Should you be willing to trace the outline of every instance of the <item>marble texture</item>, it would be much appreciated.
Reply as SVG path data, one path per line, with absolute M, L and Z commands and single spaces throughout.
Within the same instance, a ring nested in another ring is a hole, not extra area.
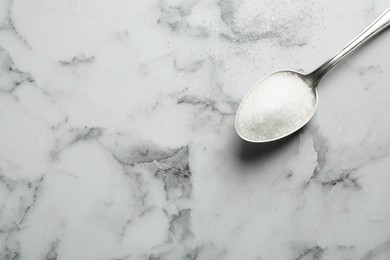
M 148 1 L 120 0 L 71 1 L 67 0 L 0 0 L 0 260 L 44 260 L 185 259 L 191 260 L 232 259 L 289 259 L 293 260 L 368 259 L 390 259 L 390 31 L 385 32 L 327 75 L 319 86 L 319 108 L 313 120 L 293 137 L 268 145 L 251 145 L 240 140 L 234 131 L 234 115 L 240 100 L 256 81 L 275 70 L 286 68 L 311 71 L 342 47 L 389 6 L 388 0 L 302 1 L 280 0 L 152 0 Z

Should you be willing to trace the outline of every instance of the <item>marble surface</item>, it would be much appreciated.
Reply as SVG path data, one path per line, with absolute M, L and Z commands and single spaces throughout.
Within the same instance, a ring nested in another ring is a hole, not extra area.
M 385 32 L 337 67 L 323 79 L 318 89 L 320 101 L 317 113 L 311 122 L 294 136 L 268 145 L 251 145 L 240 140 L 234 131 L 234 115 L 240 100 L 256 81 L 275 70 L 287 68 L 311 71 L 342 47 L 389 6 L 389 0 L 302 1 L 280 0 L 152 0 L 148 1 L 120 0 L 73 1 L 67 0 L 0 0 L 0 259 L 54 260 L 175 259 L 288 259 L 295 260 L 322 259 L 390 259 L 390 31 Z

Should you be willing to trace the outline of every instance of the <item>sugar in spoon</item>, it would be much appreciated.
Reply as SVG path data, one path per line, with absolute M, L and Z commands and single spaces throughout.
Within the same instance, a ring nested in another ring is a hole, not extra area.
M 235 128 L 239 136 L 243 139 L 250 142 L 261 143 L 277 140 L 287 136 L 293 133 L 302 127 L 311 119 L 315 112 L 318 101 L 316 87 L 323 76 L 339 62 L 356 49 L 375 35 L 387 28 L 390 24 L 390 8 L 377 19 L 339 52 L 311 73 L 303 74 L 296 71 L 288 70 L 277 71 L 264 78 L 254 85 L 244 98 L 241 103 L 238 109 L 235 120 Z

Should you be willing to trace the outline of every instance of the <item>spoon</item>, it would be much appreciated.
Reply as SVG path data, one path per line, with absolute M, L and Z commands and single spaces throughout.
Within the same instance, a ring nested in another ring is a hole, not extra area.
M 303 127 L 314 115 L 318 101 L 318 96 L 316 88 L 322 77 L 339 62 L 365 42 L 372 38 L 373 36 L 382 31 L 390 25 L 390 8 L 340 51 L 327 61 L 311 73 L 304 74 L 291 70 L 284 70 L 273 73 L 264 78 L 254 85 L 242 101 L 238 109 L 235 120 L 235 127 L 236 131 L 241 138 L 249 142 L 262 143 L 278 140 L 291 134 Z

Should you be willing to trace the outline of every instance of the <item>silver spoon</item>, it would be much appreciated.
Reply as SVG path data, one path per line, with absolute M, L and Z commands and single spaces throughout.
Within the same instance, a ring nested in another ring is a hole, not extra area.
M 238 109 L 235 120 L 235 127 L 237 132 L 240 137 L 249 142 L 262 143 L 277 140 L 287 136 L 293 133 L 302 127 L 311 119 L 315 112 L 318 103 L 316 87 L 323 76 L 339 62 L 365 42 L 372 38 L 373 36 L 382 31 L 390 25 L 390 8 L 385 12 L 366 29 L 329 60 L 322 64 L 319 68 L 308 74 L 303 74 L 296 71 L 286 70 L 276 72 L 264 78 L 254 85 L 242 101 Z

